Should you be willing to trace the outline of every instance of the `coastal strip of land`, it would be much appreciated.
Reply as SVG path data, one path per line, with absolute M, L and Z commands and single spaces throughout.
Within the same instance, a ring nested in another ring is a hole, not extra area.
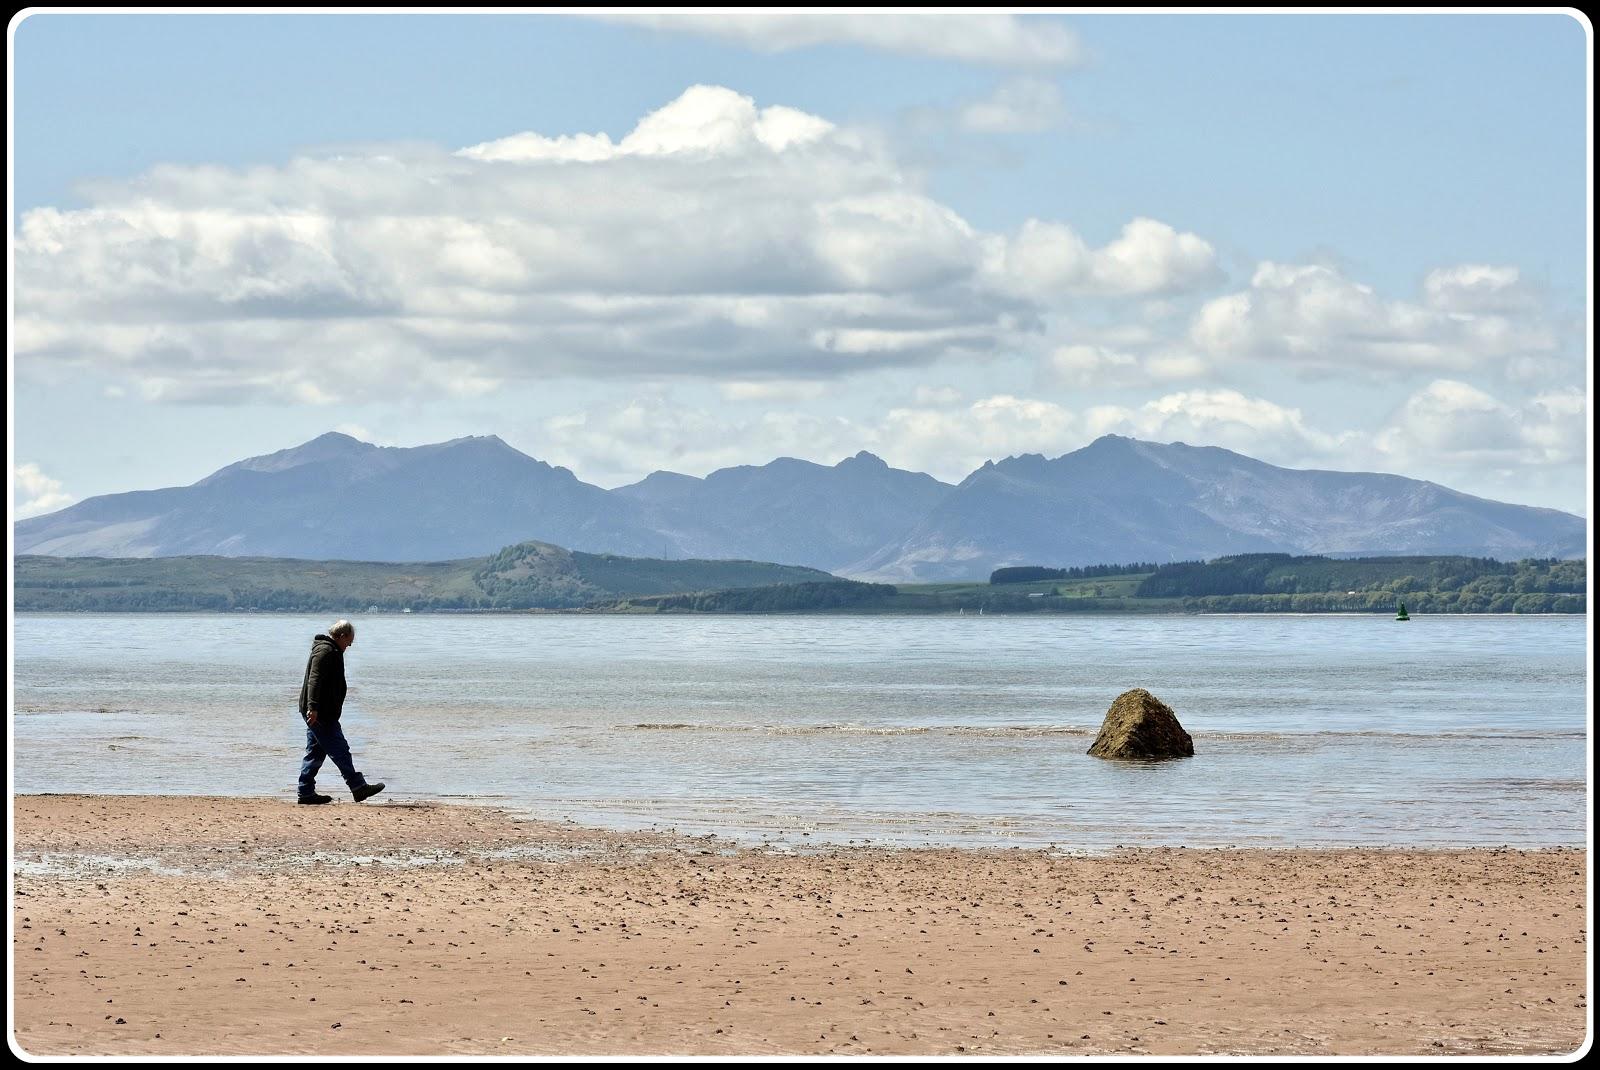
M 525 1055 L 1048 1054 L 1567 1055 L 1586 1043 L 1586 850 L 1530 850 L 1124 850 L 1098 855 L 1012 849 L 760 848 L 658 833 L 618 833 L 522 819 L 491 807 L 394 801 L 302 807 L 282 799 L 34 795 L 13 797 L 13 1043 L 31 1055 Z
M 1403 602 L 1414 613 L 1585 614 L 1587 561 L 1543 559 L 1514 562 L 1455 556 L 1407 556 L 1342 559 L 1274 553 L 1235 555 L 1203 562 L 1063 568 L 1009 567 L 995 570 L 988 581 L 885 584 L 846 580 L 812 568 L 748 561 L 666 560 L 583 553 L 536 541 L 506 547 L 490 557 L 440 562 L 374 562 L 247 557 L 65 558 L 33 554 L 15 557 L 14 609 L 19 612 L 211 612 L 442 613 L 524 612 L 911 615 L 1131 613 L 1394 613 Z

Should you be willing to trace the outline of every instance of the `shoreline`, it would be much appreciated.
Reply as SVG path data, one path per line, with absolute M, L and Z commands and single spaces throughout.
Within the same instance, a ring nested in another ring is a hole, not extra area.
M 1033 854 L 1049 858 L 1105 859 L 1126 852 L 1168 851 L 1190 853 L 1323 853 L 1420 854 L 1506 851 L 1528 853 L 1559 851 L 1586 852 L 1585 841 L 1541 842 L 1473 841 L 1410 843 L 1399 839 L 1367 842 L 1297 839 L 1293 842 L 1257 841 L 1142 842 L 1134 835 L 1115 843 L 1093 837 L 1072 841 L 1073 830 L 1054 838 L 1026 833 L 990 834 L 981 840 L 977 832 L 898 832 L 881 828 L 798 826 L 790 828 L 742 826 L 715 831 L 712 819 L 684 817 L 650 820 L 635 811 L 613 821 L 614 813 L 576 806 L 538 808 L 519 804 L 503 795 L 433 795 L 386 791 L 380 800 L 366 804 L 402 808 L 461 808 L 489 812 L 519 827 L 530 829 L 565 829 L 600 838 L 640 838 L 760 854 L 808 856 L 832 852 L 862 850 L 885 853 L 939 851 L 964 853 Z M 179 791 L 157 796 L 140 790 L 123 793 L 17 790 L 13 800 L 78 799 L 131 800 L 153 799 L 281 805 L 292 797 L 292 792 L 269 795 L 244 794 L 223 796 Z M 337 788 L 336 804 L 349 804 L 343 788 Z
M 13 616 L 62 617 L 99 616 L 138 617 L 177 616 L 322 616 L 343 611 L 359 618 L 392 617 L 470 616 L 475 617 L 560 616 L 697 618 L 704 617 L 748 617 L 977 618 L 981 614 L 938 611 L 885 610 L 881 611 L 841 610 L 811 610 L 788 612 L 722 611 L 591 610 L 580 608 L 480 609 L 430 609 L 407 612 L 390 610 L 357 613 L 353 610 L 165 609 L 136 610 L 12 608 Z M 1144 617 L 1373 617 L 1393 620 L 1394 609 L 1301 611 L 1283 610 L 1191 610 L 1164 608 L 1006 611 L 992 610 L 980 616 L 1016 618 Z M 1432 618 L 1579 618 L 1587 616 L 1587 610 L 1573 611 L 1505 612 L 1413 612 L 1409 620 Z
M 1586 848 L 1126 848 L 1087 856 L 1016 847 L 966 848 L 813 845 L 777 852 L 702 836 L 603 829 L 522 819 L 498 805 L 378 802 L 302 807 L 281 800 L 178 796 L 13 795 L 13 1042 L 29 1054 L 762 1055 L 841 1054 L 1571 1054 L 1587 1043 Z

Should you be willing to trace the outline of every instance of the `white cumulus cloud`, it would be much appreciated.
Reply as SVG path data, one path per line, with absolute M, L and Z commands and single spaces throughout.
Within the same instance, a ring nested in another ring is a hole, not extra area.
M 1196 289 L 1219 282 L 1222 277 L 1214 249 L 1206 240 L 1153 219 L 1137 218 L 1125 225 L 1117 239 L 1098 249 L 1091 248 L 1069 225 L 1030 218 L 1013 238 L 990 240 L 988 270 L 997 286 L 1047 304 L 1082 295 L 1119 296 L 1155 295 Z
M 1582 464 L 1585 456 L 1588 409 L 1586 394 L 1576 388 L 1537 395 L 1520 404 L 1505 402 L 1470 384 L 1441 378 L 1405 399 L 1373 442 L 1376 452 L 1400 467 L 1422 463 L 1467 467 L 1480 465 L 1523 466 Z
M 1349 434 L 1331 434 L 1313 427 L 1299 409 L 1280 405 L 1268 400 L 1225 389 L 1184 391 L 1165 395 L 1135 408 L 1116 406 L 1093 406 L 1085 412 L 1085 428 L 1092 437 L 1112 432 L 1146 440 L 1220 446 L 1280 465 L 1310 464 L 1336 455 L 1353 437 Z
M 16 312 L 13 333 L 19 375 L 60 376 L 93 367 L 147 399 L 166 402 L 337 404 L 423 397 L 479 398 L 521 380 L 687 375 L 727 383 L 816 380 L 953 358 L 980 359 L 1037 345 L 1050 304 L 1064 295 L 1161 293 L 1194 285 L 1215 270 L 1210 244 L 1154 220 L 1135 219 L 1105 248 L 1091 250 L 1063 224 L 1034 220 L 1015 238 L 981 232 L 936 199 L 873 136 L 715 86 L 695 86 L 639 120 L 626 136 L 523 133 L 453 151 L 427 146 L 377 146 L 250 168 L 163 165 L 131 180 L 86 185 L 89 208 L 29 210 L 16 243 Z
M 1040 380 L 1042 384 L 1091 390 L 1115 389 L 1143 385 L 1153 382 L 1201 378 L 1211 369 L 1206 361 L 1191 353 L 1164 347 L 1155 347 L 1143 353 L 1134 353 L 1099 344 L 1074 343 L 1057 347 L 1040 360 Z
M 1588 398 L 1584 390 L 1573 387 L 1507 400 L 1460 380 L 1437 379 L 1405 399 L 1376 433 L 1361 439 L 1364 466 L 1431 480 L 1475 495 L 1503 501 L 1550 505 L 1582 514 L 1591 475 L 1587 470 Z
M 957 125 L 964 130 L 980 133 L 1035 133 L 1055 128 L 1066 120 L 1067 114 L 1060 89 L 1054 82 L 1035 78 L 1021 78 L 1008 81 L 998 86 L 987 96 L 961 106 L 956 113 Z
M 1347 278 L 1335 268 L 1319 265 L 1287 265 L 1268 261 L 1260 263 L 1247 290 L 1210 300 L 1198 311 L 1188 332 L 1191 343 L 1216 358 L 1270 359 L 1293 365 L 1334 370 L 1354 364 L 1397 372 L 1424 370 L 1464 370 L 1553 353 L 1559 340 L 1517 285 L 1517 271 L 1471 266 L 1436 270 L 1425 279 L 1423 303 L 1384 299 L 1371 287 Z
M 77 499 L 64 491 L 62 482 L 48 476 L 34 462 L 13 466 L 13 515 L 17 520 L 56 511 L 72 504 Z
M 1425 301 L 1429 306 L 1451 312 L 1473 313 L 1518 312 L 1530 310 L 1538 304 L 1538 298 L 1521 279 L 1519 268 L 1507 265 L 1464 264 L 1432 271 L 1425 277 L 1422 287 Z
M 135 379 L 148 397 L 166 400 L 271 400 L 310 404 L 423 394 L 479 395 L 512 378 L 557 374 L 599 377 L 644 373 L 760 376 L 815 363 L 824 374 L 931 359 L 953 344 L 988 347 L 1010 334 L 1015 300 L 985 292 L 973 282 L 983 257 L 979 236 L 955 213 L 921 193 L 879 149 L 793 109 L 765 108 L 730 90 L 701 86 L 645 117 L 615 146 L 603 135 L 552 139 L 525 134 L 452 153 L 417 148 L 297 159 L 280 168 L 160 167 L 132 182 L 93 186 L 91 209 L 27 212 L 17 247 L 18 363 L 95 364 Z
M 1075 344 L 1057 347 L 1043 362 L 1047 379 L 1062 385 L 1078 387 L 1107 387 L 1125 383 L 1138 374 L 1141 361 L 1134 355 L 1095 345 Z
M 512 161 L 563 160 L 588 164 L 631 156 L 646 157 L 696 153 L 725 156 L 764 149 L 775 153 L 816 141 L 836 129 L 833 123 L 792 108 L 775 106 L 759 109 L 751 98 L 723 87 L 699 85 L 687 89 L 679 98 L 644 118 L 631 132 L 615 145 L 605 133 L 550 137 L 528 132 L 461 149 L 457 155 L 483 160 Z

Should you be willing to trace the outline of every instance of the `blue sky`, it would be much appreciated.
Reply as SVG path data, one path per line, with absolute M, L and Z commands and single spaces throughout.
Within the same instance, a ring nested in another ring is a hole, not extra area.
M 1569 14 L 1412 16 L 898 15 L 660 16 L 653 25 L 554 15 L 233 16 L 36 14 L 13 24 L 14 510 L 28 516 L 97 494 L 187 483 L 244 456 L 284 448 L 336 427 L 393 446 L 488 433 L 607 487 L 665 468 L 693 473 L 790 454 L 830 464 L 861 449 L 953 481 L 991 457 L 1069 451 L 1106 432 L 1224 446 L 1287 466 L 1392 471 L 1511 501 L 1586 513 L 1589 29 Z

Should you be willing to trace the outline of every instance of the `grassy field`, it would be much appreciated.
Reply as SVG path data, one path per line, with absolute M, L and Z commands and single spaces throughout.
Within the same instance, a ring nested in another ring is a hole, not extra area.
M 902 593 L 924 596 L 939 596 L 948 595 L 968 597 L 986 594 L 1038 594 L 1045 597 L 1085 598 L 1115 598 L 1132 597 L 1135 590 L 1150 572 L 1083 579 L 1067 579 L 993 585 L 984 580 L 957 583 L 909 584 L 897 585 Z

